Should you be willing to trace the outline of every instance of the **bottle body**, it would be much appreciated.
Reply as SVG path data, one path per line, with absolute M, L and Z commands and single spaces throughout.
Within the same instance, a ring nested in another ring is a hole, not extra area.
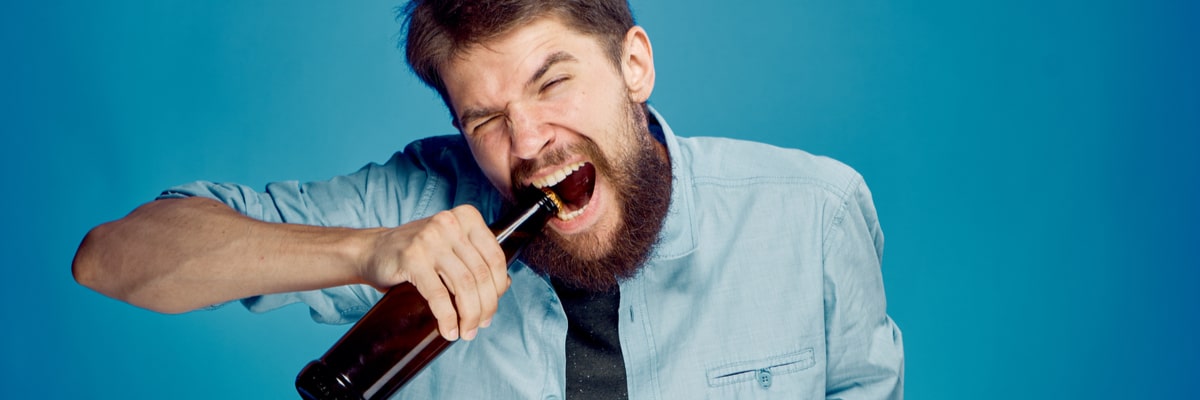
M 437 330 L 437 322 L 424 299 L 412 284 L 404 283 L 391 289 L 323 357 L 310 363 L 297 379 L 297 387 L 303 396 L 310 399 L 372 399 L 385 398 L 414 376 L 424 366 L 452 343 L 441 337 Z
M 392 288 L 332 347 L 319 359 L 308 364 L 297 377 L 296 388 L 303 398 L 313 400 L 364 400 L 385 399 L 397 391 L 426 365 L 452 344 L 439 334 L 436 321 L 426 301 L 411 283 L 403 283 Z M 526 195 L 527 201 L 497 221 L 491 228 L 502 248 L 509 263 L 514 260 L 523 246 L 540 232 L 546 221 L 558 208 L 552 192 L 545 191 L 539 195 Z

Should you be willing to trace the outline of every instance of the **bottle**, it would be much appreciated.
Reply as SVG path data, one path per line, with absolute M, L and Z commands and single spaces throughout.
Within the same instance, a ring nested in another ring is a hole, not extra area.
M 403 283 L 392 288 L 336 343 L 320 359 L 310 362 L 297 376 L 296 387 L 302 397 L 309 400 L 363 400 L 386 399 L 397 391 L 452 343 L 442 338 L 437 329 L 437 322 L 424 299 L 411 283 Z M 562 202 L 550 189 L 531 189 L 519 195 L 519 205 L 490 226 L 501 246 L 509 264 L 515 259 L 521 248 L 541 231 L 549 217 L 555 214 Z

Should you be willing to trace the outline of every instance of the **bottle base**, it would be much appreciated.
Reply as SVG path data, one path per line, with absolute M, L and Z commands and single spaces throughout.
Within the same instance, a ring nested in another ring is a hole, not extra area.
M 311 362 L 301 371 L 296 380 L 296 388 L 303 399 L 310 400 L 363 400 L 361 396 L 353 392 L 350 388 L 349 382 L 344 381 L 343 377 L 336 375 L 319 360 Z

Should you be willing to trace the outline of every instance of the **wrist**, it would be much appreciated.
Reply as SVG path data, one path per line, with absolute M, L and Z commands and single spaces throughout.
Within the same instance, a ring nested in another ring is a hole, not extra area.
M 340 248 L 342 256 L 349 263 L 349 270 L 352 275 L 350 283 L 359 284 L 365 284 L 378 287 L 376 283 L 377 278 L 373 267 L 375 263 L 376 251 L 381 236 L 388 228 L 368 228 L 366 229 L 348 229 L 349 233 L 341 242 Z

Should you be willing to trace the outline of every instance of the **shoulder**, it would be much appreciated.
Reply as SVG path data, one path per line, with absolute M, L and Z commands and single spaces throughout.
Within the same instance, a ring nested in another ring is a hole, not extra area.
M 481 173 L 473 158 L 467 143 L 460 135 L 443 135 L 422 138 L 409 143 L 403 150 L 395 153 L 390 158 L 383 166 L 385 170 L 399 172 L 405 175 L 419 174 L 436 176 L 444 179 L 457 180 L 461 178 L 476 179 L 481 177 Z M 368 169 L 377 165 L 367 165 Z
M 496 211 L 499 197 L 476 163 L 468 145 L 460 134 L 425 137 L 409 143 L 402 151 L 395 153 L 382 168 L 388 174 L 393 174 L 408 187 L 410 195 L 418 193 L 422 206 L 417 208 L 425 211 L 420 216 L 459 205 L 468 204 L 473 205 L 487 216 Z
M 709 185 L 722 186 L 780 185 L 823 191 L 843 199 L 854 195 L 854 191 L 862 184 L 862 176 L 851 167 L 830 157 L 814 155 L 803 150 L 780 147 L 764 143 L 735 139 L 711 137 L 678 138 L 681 152 L 694 185 L 701 186 Z
M 764 220 L 788 220 L 792 231 L 824 232 L 816 237 L 827 238 L 832 229 L 848 226 L 863 228 L 861 237 L 873 242 L 877 251 L 882 251 L 882 236 L 871 193 L 861 175 L 851 167 L 830 157 L 814 155 L 805 151 L 743 140 L 699 137 L 680 140 L 680 150 L 684 163 L 688 182 L 697 211 L 705 215 L 735 214 L 738 218 L 729 223 L 757 218 Z M 769 210 L 758 213 L 744 209 Z M 728 211 L 739 207 L 742 211 Z
M 445 170 L 451 172 L 462 167 L 475 165 L 468 146 L 461 135 L 442 135 L 422 138 L 414 141 L 405 146 L 404 150 L 395 154 L 390 163 L 402 162 L 428 170 Z

